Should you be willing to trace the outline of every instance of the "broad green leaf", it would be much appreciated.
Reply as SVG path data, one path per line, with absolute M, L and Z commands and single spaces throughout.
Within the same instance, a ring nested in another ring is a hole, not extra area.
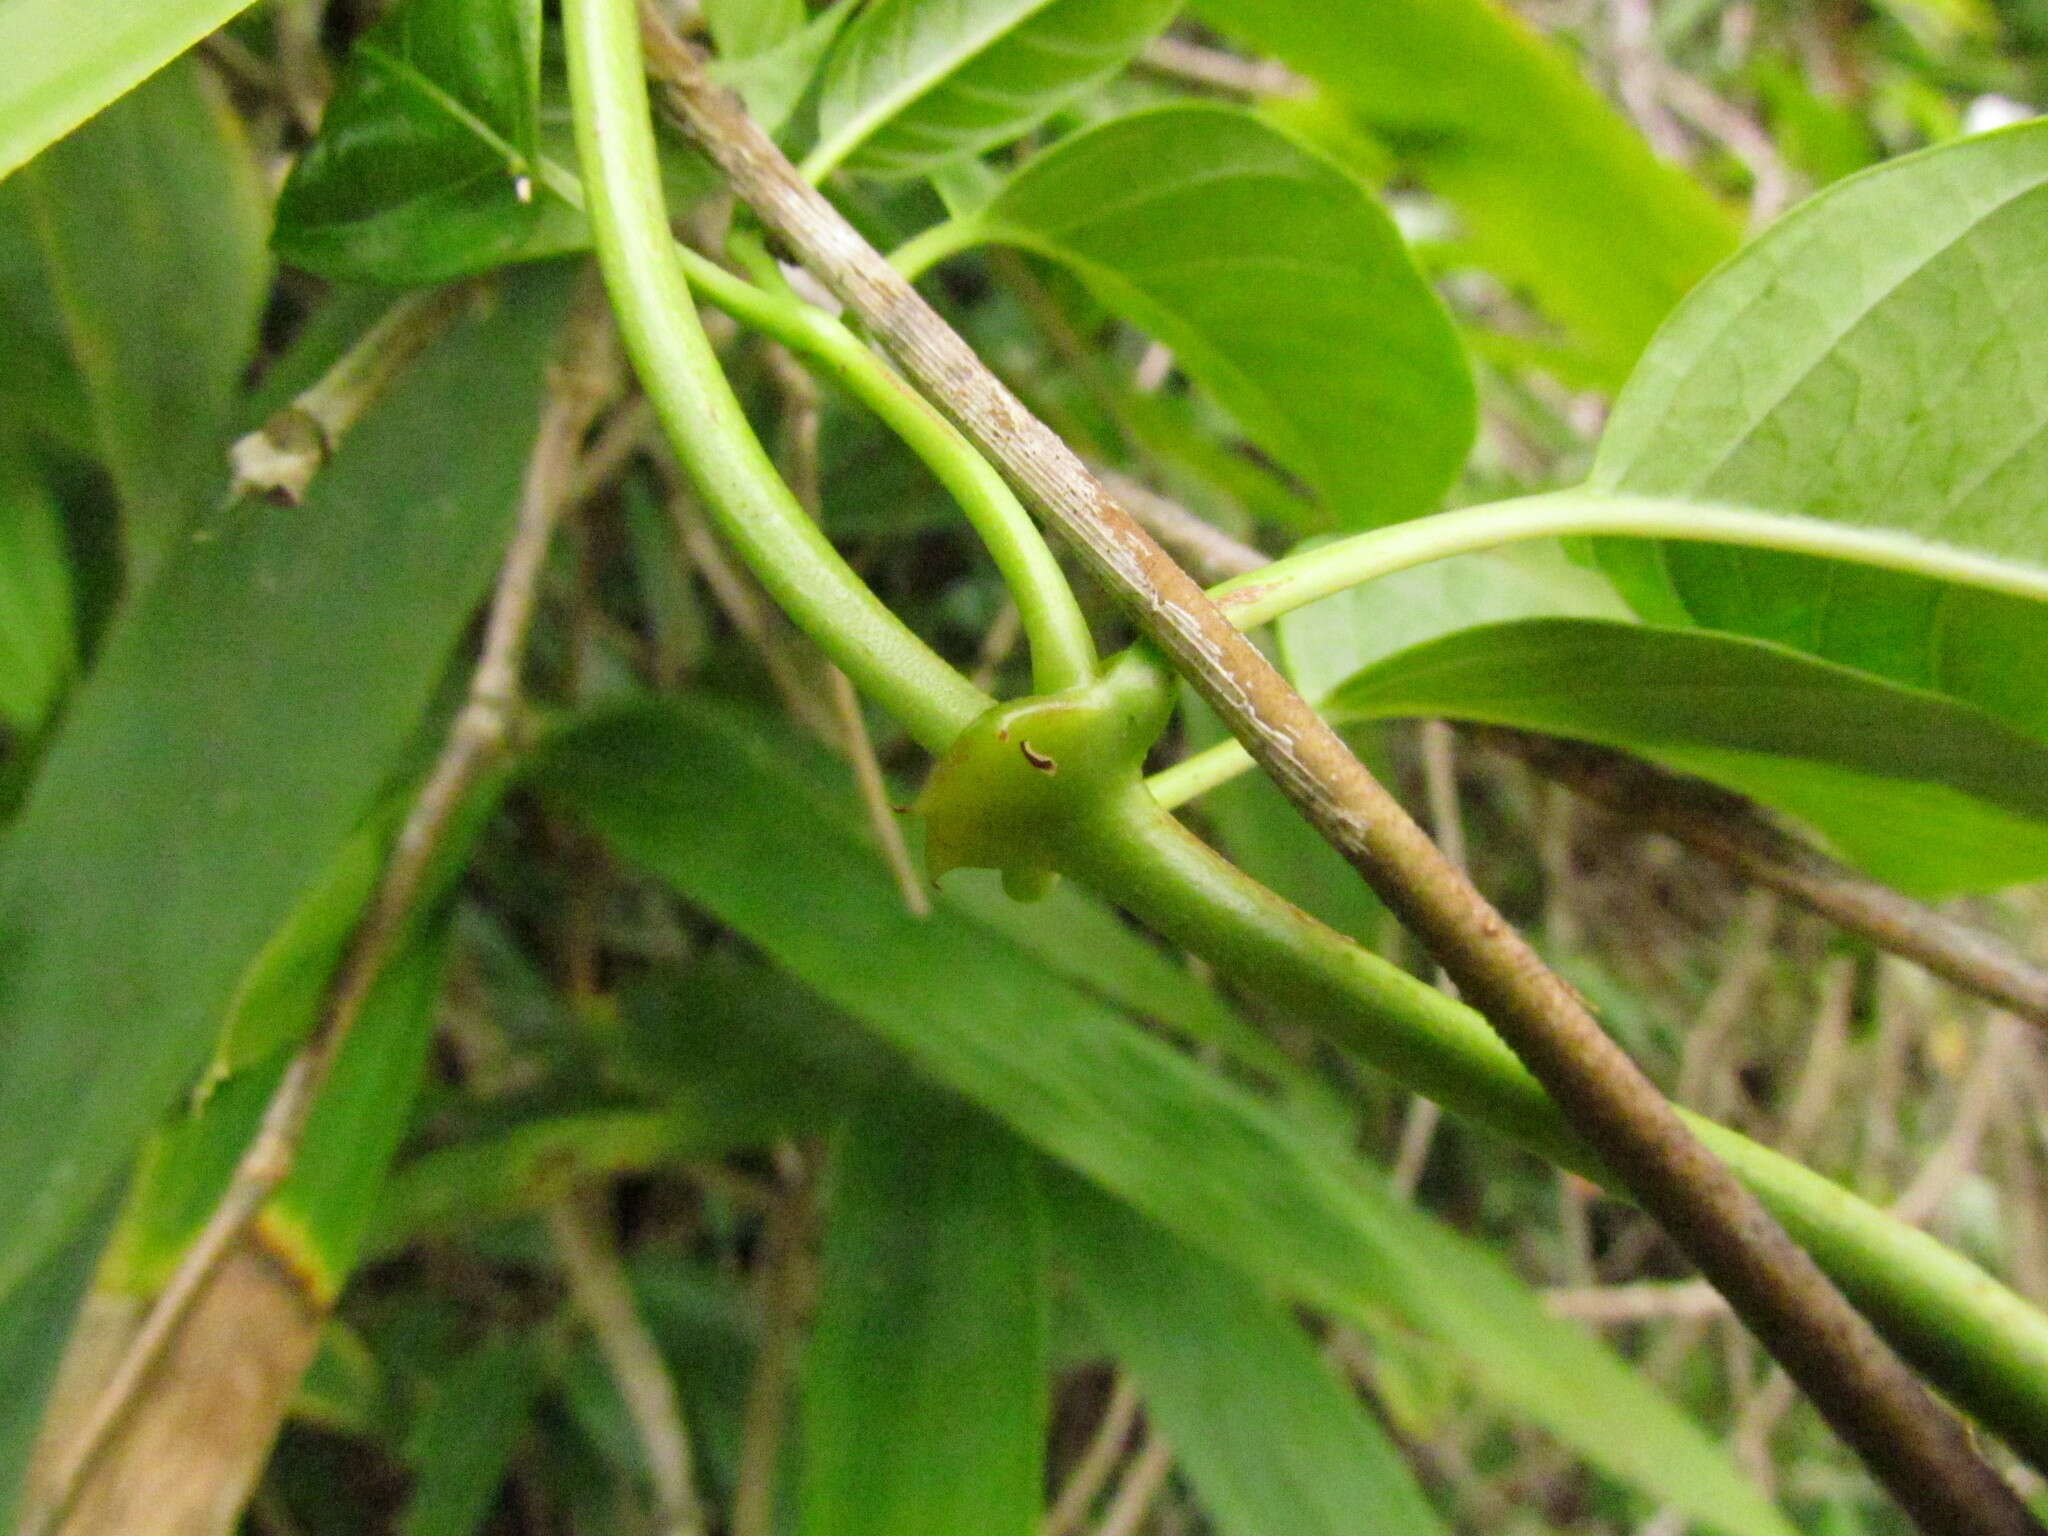
M 1111 1012 L 998 937 L 942 909 L 922 921 L 907 913 L 858 829 L 820 805 L 813 772 L 726 711 L 698 700 L 596 722 L 558 740 L 541 765 L 541 782 L 630 858 L 730 925 L 941 1083 L 1190 1243 L 1279 1289 L 1342 1316 L 1379 1318 L 1389 1308 L 1451 1347 L 1490 1394 L 1548 1427 L 1593 1460 L 1719 1530 L 1784 1536 L 1787 1527 L 1704 1435 L 1614 1356 L 1553 1318 L 1495 1262 L 1409 1209 L 1328 1140 Z
M 880 176 L 910 176 L 1011 141 L 1124 65 L 1173 17 L 1180 0 L 878 0 L 847 29 L 826 64 L 819 103 L 819 143 L 804 165 L 815 178 L 836 167 Z
M 1040 1520 L 1049 1401 L 1048 1313 L 1044 1238 L 1034 1160 L 1013 1139 L 953 1102 L 922 1094 L 874 1097 L 843 1132 L 829 1180 L 821 1294 L 802 1369 L 803 1459 L 798 1530 L 805 1536 L 1031 1536 Z
M 39 731 L 76 668 L 77 652 L 68 559 L 60 511 L 26 455 L 0 436 L 0 726 L 30 737 Z
M 1995 872 L 2022 852 L 2040 875 L 2048 871 L 2048 748 L 1965 704 L 1744 637 L 1606 621 L 1541 618 L 1471 627 L 1385 658 L 1335 690 L 1325 702 L 1340 716 L 1442 715 L 1530 729 L 1619 747 L 1777 803 L 1772 781 L 1781 763 L 1794 764 L 1792 812 L 1804 814 L 1882 876 L 1923 889 L 1939 871 L 1967 883 L 1986 853 Z M 1953 801 L 1977 806 L 1982 825 L 2009 828 L 2004 842 L 1917 850 L 1902 867 L 1882 859 L 1883 849 L 1857 846 L 1865 822 L 1912 825 L 1923 806 Z M 1839 815 L 1798 793 L 1802 763 L 1832 771 L 1834 782 L 1865 786 Z
M 0 371 L 0 410 L 19 427 L 21 436 L 46 436 L 80 457 L 92 457 L 97 450 L 89 404 L 66 337 L 63 317 L 49 286 L 41 246 L 26 197 L 25 178 L 0 180 L 0 335 L 7 338 L 7 367 Z
M 1593 488 L 1759 507 L 1899 531 L 2040 567 L 2048 565 L 2048 313 L 2034 275 L 2048 265 L 2048 123 L 2034 122 L 1914 155 L 1840 182 L 1788 215 L 1695 293 L 1661 332 L 1619 401 L 1592 473 Z M 2048 607 L 1901 575 L 1758 551 L 1669 545 L 1614 552 L 1626 593 L 1648 614 L 1758 636 L 1974 703 L 2048 740 L 2048 692 L 2038 681 L 2048 657 Z
M 87 394 L 97 443 L 124 505 L 130 590 L 156 568 L 177 536 L 226 483 L 225 431 L 234 395 L 250 357 L 271 277 L 265 249 L 266 200 L 241 130 L 198 63 L 183 61 L 166 70 L 26 166 L 16 178 L 42 253 L 47 281 Z
M 542 1355 L 537 1340 L 510 1336 L 486 1342 L 433 1381 L 433 1397 L 406 1440 L 405 1460 L 413 1476 L 412 1494 L 397 1528 L 401 1536 L 471 1536 L 484 1528 L 541 1384 Z
M 276 249 L 289 263 L 338 279 L 403 284 L 428 283 L 571 249 L 586 240 L 581 219 L 547 184 L 540 170 L 540 0 L 406 0 L 357 46 L 316 139 L 297 163 L 279 199 Z
M 1029 161 L 993 199 L 962 222 L 950 244 L 995 242 L 1022 247 L 1071 267 L 1106 306 L 1172 348 L 1178 364 L 1231 412 L 1255 443 L 1317 491 L 1337 523 L 1355 529 L 1432 510 L 1470 449 L 1476 416 L 1470 373 L 1444 309 L 1418 272 L 1392 222 L 1362 186 L 1333 164 L 1253 115 L 1227 107 L 1182 104 L 1135 113 L 1077 134 Z
M 132 1154 L 140 1137 L 200 1069 L 239 979 L 393 774 L 507 536 L 565 282 L 561 272 L 537 272 L 506 284 L 491 315 L 460 322 L 361 420 L 299 510 L 237 503 L 214 512 L 107 635 L 93 678 L 77 693 L 0 859 L 0 1184 L 19 1192 L 0 1244 L 0 1297 L 61 1242 Z
M 1148 1419 L 1160 1429 L 1204 1510 L 1224 1536 L 1351 1536 L 1355 1533 L 1435 1533 L 1445 1530 L 1405 1463 L 1357 1399 L 1319 1358 L 1299 1325 L 1237 1271 L 1193 1250 L 1079 1180 L 1054 1174 L 1047 1191 L 1057 1250 L 1075 1275 L 1083 1303 L 1142 1394 Z
M 1497 0 L 1331 0 L 1311 6 L 1292 0 L 1195 0 L 1193 14 L 1235 41 L 1271 54 L 1328 88 L 1456 208 L 1469 243 L 1481 261 L 1526 290 L 1584 348 L 1588 367 L 1617 384 L 1674 304 L 1737 243 L 1735 220 L 1682 172 L 1659 162 L 1634 130 L 1580 76 L 1571 61 Z
M 808 19 L 803 0 L 707 0 L 703 7 L 704 18 L 722 59 L 734 60 L 765 53 L 785 42 L 804 28 Z
M 0 59 L 7 60 L 7 88 L 0 102 L 0 179 L 11 172 L 239 13 L 251 0 L 163 0 L 103 7 L 83 26 L 76 0 L 8 0 L 0 6 Z
M 1298 1067 L 1273 1042 L 1246 1023 L 1209 986 L 1130 927 L 1115 911 L 1070 881 L 1060 883 L 1046 896 L 1029 904 L 1013 901 L 1001 890 L 1001 876 L 989 871 L 964 870 L 948 875 L 937 897 L 941 903 L 970 917 L 978 925 L 1008 938 L 1055 973 L 1081 986 L 1117 1008 L 1172 1028 L 1194 1043 L 1226 1049 L 1243 1062 L 1283 1081 L 1299 1077 Z
M 1365 667 L 1425 642 L 1472 626 L 1543 617 L 1627 619 L 1629 609 L 1600 573 L 1573 563 L 1555 542 L 1540 542 L 1442 559 L 1394 573 L 1301 608 L 1279 620 L 1277 632 L 1289 677 L 1308 699 L 1318 702 Z
M 752 116 L 770 133 L 780 133 L 793 117 L 817 77 L 832 45 L 860 0 L 837 0 L 826 10 L 765 48 L 739 52 L 721 42 L 721 55 L 709 65 L 714 78 L 738 91 Z
M 267 1242 L 289 1254 L 297 1277 L 322 1301 L 332 1302 L 353 1265 L 398 1141 L 409 1123 L 433 1034 L 445 945 L 438 934 L 409 946 L 386 967 L 341 1051 L 313 1112 L 291 1176 L 263 1211 Z M 218 1202 L 278 1082 L 286 1060 L 282 1054 L 258 1067 L 234 1075 L 190 1110 L 182 1110 L 155 1136 L 139 1162 L 125 1209 L 98 1281 L 101 1287 L 147 1297 L 159 1290 Z

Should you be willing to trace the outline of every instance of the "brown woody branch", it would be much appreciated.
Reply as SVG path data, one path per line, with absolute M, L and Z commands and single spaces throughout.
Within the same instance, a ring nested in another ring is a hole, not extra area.
M 1931 1532 L 2028 1532 L 2040 1530 L 2017 1497 L 1976 1453 L 1964 1432 L 1744 1186 L 1691 1135 L 1659 1092 L 1600 1027 L 1577 995 L 1480 896 L 1320 717 L 1056 435 L 1026 409 L 946 323 L 795 168 L 644 0 L 645 41 L 673 114 L 722 169 L 739 197 L 866 326 L 911 378 L 1016 485 L 1211 706 L 1304 815 L 1422 939 L 1465 996 L 1489 1018 L 1589 1143 L 1718 1288 L 1900 1502 Z

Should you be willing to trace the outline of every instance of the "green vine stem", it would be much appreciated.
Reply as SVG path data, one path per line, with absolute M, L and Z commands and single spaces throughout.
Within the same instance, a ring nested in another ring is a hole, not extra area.
M 1715 543 L 1833 559 L 2040 601 L 2048 600 L 2048 572 L 1899 533 L 1753 509 L 1612 494 L 1579 489 L 1470 507 L 1381 528 L 1291 554 L 1213 587 L 1210 593 L 1234 623 L 1250 630 L 1358 585 L 1442 559 L 1542 538 L 1597 536 Z M 1147 782 L 1161 807 L 1172 810 L 1230 781 L 1255 765 L 1244 747 L 1232 738 L 1153 774 Z
M 1058 863 L 1070 876 L 1112 898 L 1171 942 L 1199 955 L 1396 1081 L 1556 1162 L 1619 1188 L 1571 1131 L 1538 1084 L 1477 1013 L 1285 903 L 1202 844 L 1135 784 L 1060 843 Z M 1686 1123 L 1736 1173 L 1915 1366 L 2038 1467 L 2048 1463 L 2048 1317 L 1955 1252 L 1794 1161 L 1702 1117 L 1685 1114 Z
M 1057 809 L 1035 825 L 1003 824 L 1004 801 L 981 802 L 983 768 L 965 771 L 956 829 L 986 810 L 1003 846 L 962 843 L 969 855 L 1030 874 L 1051 867 L 1069 873 L 1394 1077 L 1544 1155 L 1599 1177 L 1602 1171 L 1532 1078 L 1479 1015 L 1300 912 L 1211 852 L 1150 798 L 1132 756 L 1116 780 L 1092 760 L 1073 759 L 1074 781 L 1095 787 L 1082 809 L 1041 791 L 1055 779 L 1060 752 L 1103 745 L 1067 720 L 1073 696 L 994 707 L 887 613 L 802 516 L 752 436 L 706 343 L 664 223 L 632 8 L 615 0 L 565 0 L 579 145 L 592 172 L 590 211 L 627 344 L 677 446 L 747 558 L 794 620 L 933 751 L 1021 722 L 1049 737 L 971 742 L 980 762 L 1026 786 L 1011 809 L 1043 802 Z M 1810 1172 L 1726 1129 L 1693 1120 L 1692 1124 L 1931 1379 L 2037 1463 L 2048 1464 L 2048 1319 L 1958 1255 Z M 1474 512 L 1431 519 L 1437 543 L 1385 568 L 1520 538 L 1591 532 L 1676 536 L 1709 520 L 1695 507 L 1623 520 L 1618 499 L 1602 513 L 1491 509 L 1491 532 Z M 1355 581 L 1356 541 L 1337 546 L 1236 584 L 1240 623 L 1259 622 Z M 1152 718 L 1124 688 L 1166 685 L 1129 656 L 1107 669 L 1097 706 L 1128 723 Z M 1835 554 L 1859 539 L 1897 550 L 1911 542 L 1834 529 L 1774 545 Z M 1788 539 L 1817 525 L 1745 513 Z M 1415 537 L 1416 524 L 1368 538 Z M 1466 529 L 1467 544 L 1443 537 L 1443 529 Z
M 838 319 L 777 286 L 780 271 L 756 242 L 739 236 L 734 245 L 743 262 L 761 274 L 758 283 L 747 283 L 689 247 L 676 247 L 691 287 L 728 314 L 791 349 L 865 406 L 925 464 L 975 527 L 1009 589 L 1031 648 L 1036 692 L 1054 692 L 1084 684 L 1095 676 L 1098 659 L 1088 623 L 1046 539 L 1005 481 L 964 437 Z
M 658 393 L 618 296 L 629 282 L 641 313 L 674 313 L 678 289 L 687 310 L 691 290 L 750 328 L 788 347 L 875 414 L 926 466 L 975 527 L 1015 600 L 1031 651 L 1035 687 L 1042 692 L 1077 686 L 1092 676 L 1098 659 L 1086 619 L 1049 545 L 1008 486 L 966 440 L 837 319 L 791 293 L 754 285 L 660 231 L 661 245 L 673 260 L 655 259 L 653 230 L 630 227 L 650 210 L 639 200 L 653 195 L 652 214 L 660 218 L 659 183 L 640 185 L 655 154 L 638 70 L 630 76 L 644 106 L 637 121 L 647 140 L 640 170 L 618 153 L 597 157 L 579 140 L 579 156 L 601 176 L 590 188 L 557 162 L 543 162 L 541 173 L 554 193 L 586 212 L 635 358 L 666 426 L 682 401 L 724 396 L 748 439 L 752 438 L 706 343 L 674 343 L 677 358 L 702 351 L 702 368 L 692 364 L 670 378 L 667 401 Z M 761 538 L 795 539 L 841 567 L 826 589 L 837 591 L 844 614 L 881 607 L 809 523 L 789 527 L 779 501 L 800 512 L 785 489 L 743 476 L 728 476 L 721 484 L 749 487 L 745 512 L 714 501 L 713 511 L 766 585 L 778 589 L 756 552 Z M 605 122 L 606 145 L 616 146 L 633 109 L 607 111 L 602 92 L 578 89 L 580 136 L 585 119 Z M 706 417 L 697 434 L 730 467 L 764 452 L 738 443 Z M 873 693 L 875 683 L 826 644 L 841 667 Z M 891 618 L 898 639 L 924 645 Z M 645 328 L 651 341 L 667 329 L 660 324 Z M 890 708 L 916 734 L 913 718 Z M 755 529 L 752 545 L 740 528 Z M 701 335 L 692 309 L 688 323 Z
M 1212 595 L 1240 628 L 1253 628 L 1360 583 L 1443 558 L 1540 538 L 1610 536 L 1727 544 L 1828 558 L 1981 588 L 2038 601 L 2048 601 L 2048 572 L 1900 533 L 1753 509 L 1576 489 L 1446 512 L 1359 534 L 1288 556 L 1215 587 Z
M 928 747 L 943 747 L 990 702 L 880 602 L 804 513 L 755 436 L 704 332 L 668 228 L 634 17 L 630 9 L 591 0 L 572 0 L 563 7 L 576 134 L 594 243 L 626 348 L 669 437 L 722 529 L 780 607 L 825 650 L 836 664 Z

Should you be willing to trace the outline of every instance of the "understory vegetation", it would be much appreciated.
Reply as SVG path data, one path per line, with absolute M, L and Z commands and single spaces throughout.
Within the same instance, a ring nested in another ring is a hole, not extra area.
M 0 0 L 0 1528 L 31 1536 L 1333 1536 L 2026 1533 L 2048 1516 L 2048 128 L 2044 0 L 622 0 Z

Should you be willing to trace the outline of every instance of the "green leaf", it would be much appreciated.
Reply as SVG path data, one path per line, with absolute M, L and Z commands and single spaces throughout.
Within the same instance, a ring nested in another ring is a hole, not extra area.
M 1312 6 L 1293 0 L 1195 0 L 1193 14 L 1230 38 L 1271 54 L 1328 88 L 1456 208 L 1467 240 L 1479 259 L 1520 286 L 1584 348 L 1592 371 L 1617 384 L 1676 302 L 1737 243 L 1735 220 L 1682 172 L 1659 161 L 1633 129 L 1580 77 L 1573 62 L 1496 0 L 1331 0 Z
M 1865 788 L 1839 815 L 1799 794 L 1784 808 L 1808 816 L 1866 864 L 1884 850 L 1857 846 L 1865 822 L 1913 825 L 1929 786 L 1944 792 L 1931 801 L 1975 803 L 1987 825 L 2006 825 L 2020 842 L 1917 849 L 1903 866 L 1878 858 L 1880 876 L 1924 888 L 1937 871 L 1949 879 L 1983 873 L 1977 859 L 1987 851 L 1996 872 L 2023 850 L 2041 876 L 2048 871 L 2048 748 L 1963 703 L 1818 660 L 1766 641 L 1602 620 L 1540 619 L 1474 626 L 1385 658 L 1336 689 L 1326 702 L 1342 718 L 1437 714 L 1529 729 L 1617 746 L 1777 804 L 1773 781 L 1781 763 L 1818 765 Z
M 540 166 L 540 0 L 408 0 L 358 44 L 314 142 L 299 159 L 279 199 L 276 247 L 284 260 L 330 278 L 400 284 L 428 283 L 575 248 L 588 240 L 580 217 L 545 183 Z
M 76 668 L 77 650 L 68 559 L 60 511 L 26 455 L 0 437 L 0 725 L 32 738 L 41 728 Z
M 433 1035 L 445 944 L 438 933 L 409 946 L 389 964 L 369 996 L 358 1024 L 344 1042 L 311 1116 L 291 1175 L 263 1212 L 267 1240 L 289 1256 L 296 1277 L 322 1302 L 333 1302 L 352 1267 L 398 1142 L 408 1125 Z M 139 1162 L 127 1203 L 98 1281 L 99 1286 L 146 1298 L 157 1293 L 219 1202 L 282 1074 L 287 1058 L 282 1055 L 230 1078 L 190 1110 L 182 1110 L 154 1137 Z
M 804 165 L 814 180 L 836 167 L 879 176 L 911 176 L 1010 141 L 1119 69 L 1171 20 L 1180 0 L 878 0 L 848 28 L 827 63 L 819 102 L 820 142 Z
M 1054 1175 L 1047 1187 L 1058 1251 L 1074 1272 L 1085 1306 L 1142 1393 L 1148 1417 L 1160 1429 L 1203 1507 L 1223 1536 L 1350 1536 L 1354 1533 L 1436 1533 L 1445 1530 L 1404 1461 L 1354 1395 L 1332 1375 L 1297 1324 L 1238 1272 L 1188 1247 L 1077 1179 Z
M 12 1530 L 48 1399 L 106 1239 L 116 1202 L 109 1197 L 100 1212 L 4 1297 L 0 1297 L 0 1378 L 8 1387 L 0 1402 L 0 1529 Z
M 1278 622 L 1277 633 L 1289 677 L 1308 699 L 1318 702 L 1365 667 L 1430 640 L 1478 625 L 1541 617 L 1627 619 L 1629 609 L 1599 572 L 1573 563 L 1557 543 L 1546 541 L 1442 559 L 1387 575 L 1292 612 Z
M 2048 310 L 2033 275 L 2048 265 L 2048 124 L 2034 122 L 1904 158 L 1837 184 L 1787 216 L 1696 292 L 1663 329 L 1618 403 L 1591 477 L 1594 488 L 1765 508 L 1910 533 L 1977 552 L 2048 566 Z M 2048 605 L 1774 552 L 1664 545 L 1613 554 L 1626 593 L 1650 616 L 1752 634 L 1973 703 L 2048 741 L 2048 692 L 2038 685 L 2048 654 Z
M 484 1527 L 541 1385 L 540 1353 L 533 1340 L 514 1338 L 495 1339 L 480 1346 L 436 1378 L 433 1398 L 406 1440 L 405 1459 L 414 1479 L 412 1494 L 398 1527 L 401 1536 L 470 1536 Z
M 9 0 L 0 7 L 0 59 L 7 60 L 7 89 L 0 103 L 0 179 L 13 171 L 246 8 L 251 0 L 162 0 L 107 8 L 82 26 L 75 0 Z
M 963 222 L 953 243 L 996 242 L 1022 247 L 1071 267 L 1107 307 L 1172 348 L 1179 365 L 1230 411 L 1257 445 L 1312 486 L 1343 527 L 1371 526 L 1431 510 L 1462 464 L 1476 426 L 1470 373 L 1447 314 L 1417 270 L 1392 222 L 1362 186 L 1333 164 L 1253 115 L 1226 107 L 1184 104 L 1135 113 L 1075 135 L 1028 162 L 991 201 Z
M 46 277 L 88 397 L 97 444 L 124 504 L 130 591 L 158 565 L 174 540 L 226 483 L 225 436 L 230 408 L 253 347 L 271 276 L 265 251 L 266 199 L 242 133 L 198 63 L 186 61 L 169 68 L 26 166 L 17 178 L 43 256 Z
M 705 0 L 703 15 L 721 57 L 730 60 L 761 54 L 782 45 L 805 27 L 808 19 L 803 0 Z
M 1719 1530 L 1784 1536 L 1787 1527 L 1704 1435 L 1613 1356 L 1555 1319 L 1493 1261 L 1406 1207 L 1324 1137 L 1116 1016 L 1000 938 L 942 909 L 922 921 L 905 912 L 887 873 L 854 827 L 820 808 L 814 772 L 727 712 L 699 701 L 597 721 L 558 740 L 541 765 L 541 781 L 627 856 L 733 927 L 944 1085 L 1192 1244 L 1340 1317 L 1378 1317 L 1391 1307 L 1457 1351 L 1490 1394 L 1541 1422 L 1599 1463 Z
M 88 399 L 71 355 L 62 314 L 49 287 L 41 246 L 26 197 L 25 177 L 0 181 L 0 334 L 8 338 L 7 368 L 0 370 L 0 409 L 22 429 L 21 436 L 46 436 L 78 456 L 88 458 L 98 452 Z
M 738 91 L 752 116 L 770 133 L 779 133 L 789 123 L 818 75 L 829 50 L 860 0 L 837 0 L 824 11 L 770 46 L 750 52 L 735 52 L 721 43 L 721 55 L 709 65 L 714 78 Z
M 200 1068 L 239 979 L 392 774 L 499 556 L 537 412 L 543 368 L 567 284 L 551 271 L 508 283 L 491 315 L 460 322 L 363 418 L 299 510 L 244 504 L 219 509 L 114 624 L 90 682 L 78 692 L 0 857 L 0 1060 L 0 1181 L 19 1193 L 0 1243 L 0 1297 L 62 1241 L 132 1154 L 141 1135 Z
M 844 1132 L 830 1177 L 821 1298 L 802 1368 L 803 1440 L 799 1530 L 802 1536 L 1028 1536 L 1039 1526 L 1049 1405 L 1048 1314 L 1043 1228 L 1033 1159 L 1013 1139 L 951 1102 L 918 1093 L 874 1097 Z

